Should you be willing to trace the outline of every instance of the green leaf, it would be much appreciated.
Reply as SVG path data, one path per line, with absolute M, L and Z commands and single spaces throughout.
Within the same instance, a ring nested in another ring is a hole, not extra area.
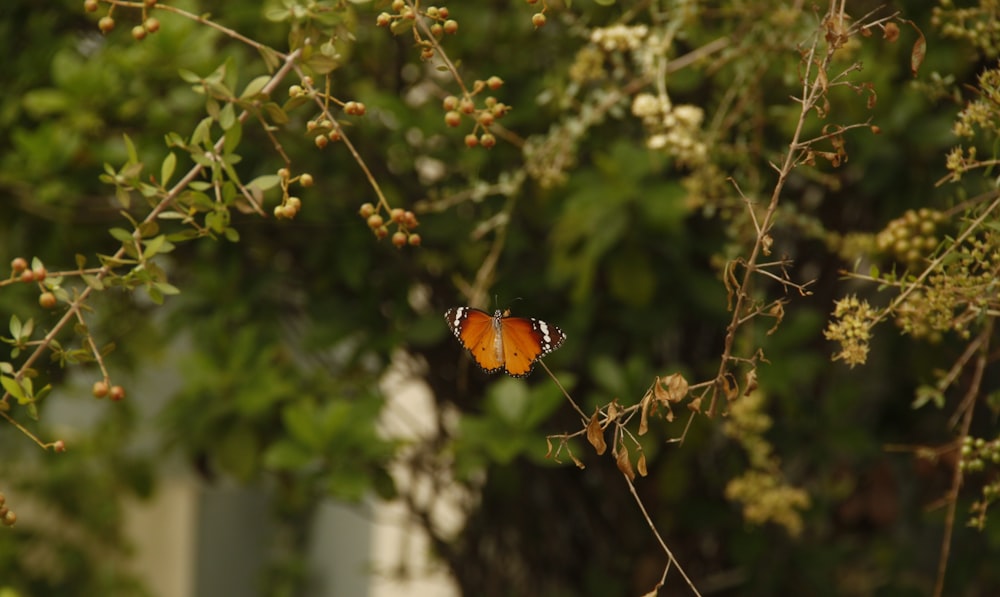
M 160 183 L 165 186 L 167 186 L 175 171 L 177 159 L 174 153 L 170 152 L 164 159 L 161 165 L 161 174 Z
M 164 295 L 175 295 L 180 294 L 181 291 L 176 287 L 168 283 L 164 282 L 156 282 L 153 286 L 157 289 Z
M 22 324 L 20 320 L 17 316 L 12 314 L 9 325 L 9 329 L 12 338 L 17 339 L 21 337 L 22 328 Z
M 235 228 L 227 227 L 224 231 L 224 235 L 227 240 L 234 243 L 239 242 L 240 238 L 239 232 Z
M 125 143 L 128 156 L 128 164 L 138 164 L 139 162 L 138 155 L 134 144 L 131 139 L 127 134 L 123 134 L 123 138 Z
M 279 185 L 281 178 L 277 175 L 263 175 L 255 178 L 245 185 L 251 189 L 256 189 L 262 191 L 267 191 Z
M 244 100 L 254 98 L 261 94 L 262 90 L 271 78 L 265 75 L 261 75 L 250 81 L 244 89 L 239 98 Z
M 115 227 L 109 230 L 110 235 L 117 240 L 123 243 L 134 243 L 134 238 L 132 233 L 122 228 Z
M 184 69 L 179 69 L 178 73 L 181 79 L 188 83 L 192 84 L 201 82 L 201 77 L 195 73 L 191 71 Z
M 298 470 L 304 468 L 314 462 L 315 456 L 313 452 L 292 441 L 286 440 L 274 444 L 266 451 L 263 460 L 264 466 L 269 469 L 275 470 Z
M 161 252 L 161 250 L 167 242 L 165 235 L 159 235 L 145 242 L 145 246 L 143 252 L 143 259 L 149 259 Z
M 227 156 L 232 154 L 239 145 L 242 138 L 242 123 L 235 119 L 226 129 L 223 151 Z
M 18 400 L 19 403 L 23 403 L 26 399 L 24 390 L 17 380 L 11 377 L 4 376 L 0 376 L 0 385 L 2 385 L 5 391 Z
M 219 112 L 218 117 L 219 123 L 223 131 L 228 131 L 238 121 L 236 117 L 234 104 L 230 103 L 226 103 Z

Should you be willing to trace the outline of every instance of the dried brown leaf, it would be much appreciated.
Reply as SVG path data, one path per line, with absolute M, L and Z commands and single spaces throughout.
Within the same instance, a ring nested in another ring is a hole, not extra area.
M 616 461 L 617 466 L 622 473 L 631 481 L 635 479 L 635 472 L 630 461 L 627 447 L 622 443 L 618 446 Z
M 914 77 L 916 77 L 926 55 L 926 40 L 922 32 L 914 23 L 910 22 L 911 26 L 916 30 L 918 37 L 911 51 L 911 71 Z
M 636 464 L 636 468 L 640 476 L 645 477 L 648 475 L 646 461 L 644 453 L 641 452 Z
M 638 435 L 642 436 L 648 432 L 648 417 L 650 406 L 652 403 L 652 395 L 648 390 L 641 402 L 640 407 L 641 411 L 640 422 L 638 430 Z
M 586 430 L 587 440 L 594 447 L 597 454 L 601 455 L 606 451 L 607 447 L 603 434 L 603 430 L 600 425 L 599 412 L 595 412 L 588 424 Z
M 745 380 L 745 389 L 743 395 L 745 396 L 756 390 L 758 386 L 756 368 L 753 368 L 746 373 Z

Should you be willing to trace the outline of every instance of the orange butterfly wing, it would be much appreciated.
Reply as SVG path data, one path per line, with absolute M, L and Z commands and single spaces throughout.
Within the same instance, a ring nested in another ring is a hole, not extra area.
M 463 307 L 450 309 L 445 316 L 454 334 L 471 354 L 479 366 L 489 374 L 504 370 L 511 376 L 520 377 L 529 374 L 538 358 L 558 348 L 565 339 L 565 334 L 557 327 L 533 318 L 510 317 L 507 312 L 496 311 L 493 317 L 481 310 Z
M 470 353 L 481 368 L 488 373 L 494 373 L 500 371 L 504 367 L 502 350 L 498 349 L 498 340 L 497 331 L 494 325 L 494 317 L 481 310 L 464 307 L 450 309 L 445 316 L 447 321 L 453 333 Z

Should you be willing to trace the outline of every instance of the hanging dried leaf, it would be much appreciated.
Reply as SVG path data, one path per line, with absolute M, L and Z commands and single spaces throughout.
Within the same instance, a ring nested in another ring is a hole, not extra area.
M 569 455 L 572 460 L 576 466 L 580 469 L 585 469 L 585 466 L 583 462 L 570 452 Z
M 608 405 L 607 412 L 607 422 L 610 423 L 616 420 L 620 414 L 622 410 L 618 403 L 618 399 L 616 398 Z
M 702 398 L 698 397 L 688 403 L 687 407 L 692 411 L 696 413 L 701 413 L 701 406 Z
M 636 464 L 636 468 L 640 476 L 645 477 L 648 475 L 645 456 L 644 453 L 641 452 Z
M 552 454 L 552 448 L 553 450 L 551 439 L 547 437 L 546 439 L 547 449 L 545 456 L 546 459 L 550 458 Z
M 631 481 L 635 479 L 635 472 L 629 459 L 629 455 L 627 447 L 622 443 L 620 443 L 617 452 L 616 463 L 620 471 Z
M 638 430 L 638 435 L 642 436 L 648 432 L 648 417 L 650 406 L 652 402 L 652 394 L 648 391 L 643 398 L 640 405 L 641 413 L 640 422 Z
M 654 386 L 654 394 L 657 401 L 664 404 L 675 403 L 679 402 L 687 396 L 689 385 L 682 375 L 678 373 L 674 373 L 664 378 L 657 377 Z
M 926 52 L 926 41 L 922 32 L 916 25 L 910 22 L 911 26 L 917 31 L 918 37 L 911 52 L 911 72 L 915 78 L 925 58 Z
M 755 368 L 747 372 L 745 379 L 745 389 L 743 394 L 744 396 L 748 395 L 752 392 L 757 389 L 758 386 L 756 370 Z
M 721 380 L 723 392 L 727 399 L 731 401 L 738 398 L 738 387 L 731 373 L 726 373 Z
M 603 430 L 601 427 L 599 419 L 599 412 L 595 412 L 587 426 L 586 433 L 588 442 L 594 447 L 597 454 L 602 455 L 606 451 L 607 446 L 603 436 Z

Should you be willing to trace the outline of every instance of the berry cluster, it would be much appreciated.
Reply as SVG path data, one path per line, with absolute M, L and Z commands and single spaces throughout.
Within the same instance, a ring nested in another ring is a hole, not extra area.
M 5 495 L 0 492 L 0 523 L 6 526 L 12 526 L 16 523 L 17 517 L 15 513 L 7 507 Z
M 404 29 L 414 25 L 419 15 L 431 22 L 425 28 L 435 40 L 441 39 L 445 34 L 452 35 L 456 34 L 459 26 L 457 21 L 451 18 L 447 7 L 430 6 L 422 10 L 416 5 L 412 5 L 402 0 L 393 0 L 391 7 L 392 13 L 382 12 L 376 18 L 376 25 L 380 27 L 388 27 L 395 33 L 401 33 Z M 422 60 L 428 60 L 434 57 L 437 47 L 436 43 L 421 37 L 415 29 L 416 42 L 421 51 Z
M 472 118 L 475 124 L 472 131 L 466 135 L 464 140 L 467 147 L 471 148 L 480 145 L 488 149 L 496 146 L 496 138 L 490 131 L 490 127 L 509 112 L 510 107 L 490 95 L 485 98 L 481 107 L 477 107 L 474 100 L 475 96 L 487 89 L 496 91 L 504 84 L 503 80 L 497 76 L 491 76 L 486 81 L 476 80 L 471 91 L 461 98 L 451 95 L 444 98 L 442 106 L 445 111 L 445 123 L 450 127 L 458 127 L 464 118 Z
M 308 173 L 304 173 L 296 177 L 292 177 L 289 169 L 283 167 L 278 170 L 278 175 L 282 191 L 282 199 L 280 204 L 275 207 L 273 212 L 275 217 L 279 219 L 292 219 L 298 214 L 301 209 L 302 203 L 300 198 L 289 194 L 289 185 L 296 182 L 303 187 L 308 187 L 312 186 L 314 181 L 312 175 Z
M 398 249 L 406 245 L 418 246 L 422 243 L 420 235 L 412 231 L 420 224 L 412 211 L 396 208 L 392 208 L 389 212 L 390 222 L 396 226 L 397 230 L 392 235 L 392 242 Z M 368 226 L 379 240 L 389 236 L 389 229 L 382 215 L 378 212 L 381 210 L 371 203 L 364 203 L 359 210 L 359 215 L 366 220 Z
M 40 306 L 47 309 L 52 309 L 57 305 L 58 299 L 54 291 L 41 284 L 48 278 L 48 272 L 42 263 L 36 258 L 33 266 L 29 268 L 27 260 L 22 257 L 16 257 L 11 262 L 11 280 L 16 280 L 26 283 L 38 283 L 42 291 L 39 296 L 38 301 Z
M 158 0 L 143 0 L 142 13 L 142 23 L 133 27 L 131 31 L 132 37 L 138 41 L 143 40 L 149 34 L 156 33 L 160 28 L 160 22 L 154 17 L 148 16 L 148 9 L 153 8 L 156 4 Z M 116 5 L 110 5 L 109 12 L 98 21 L 98 28 L 104 35 L 109 33 L 115 28 L 116 24 L 112 14 Z M 99 8 L 99 0 L 84 0 L 84 9 L 88 12 L 96 12 Z
M 922 265 L 927 256 L 931 254 L 939 244 L 940 240 L 937 235 L 940 227 L 946 219 L 945 215 L 938 211 L 925 208 L 917 210 L 909 210 L 902 216 L 891 221 L 875 238 L 876 247 L 880 253 L 886 254 L 909 267 L 918 267 Z
M 343 137 L 340 125 L 329 117 L 326 111 L 329 102 L 340 105 L 344 113 L 351 116 L 364 116 L 367 112 L 367 106 L 362 102 L 351 100 L 344 102 L 315 90 L 312 78 L 307 76 L 303 80 L 303 85 L 293 85 L 289 87 L 289 95 L 290 99 L 306 98 L 318 95 L 325 100 L 324 115 L 316 119 L 309 120 L 306 124 L 307 132 L 315 135 L 314 140 L 315 145 L 321 149 L 325 148 L 329 142 L 339 142 Z
M 93 384 L 92 389 L 92 394 L 95 398 L 100 399 L 107 397 L 113 401 L 120 401 L 124 399 L 126 395 L 124 388 L 119 385 L 109 385 L 108 381 L 100 380 Z

